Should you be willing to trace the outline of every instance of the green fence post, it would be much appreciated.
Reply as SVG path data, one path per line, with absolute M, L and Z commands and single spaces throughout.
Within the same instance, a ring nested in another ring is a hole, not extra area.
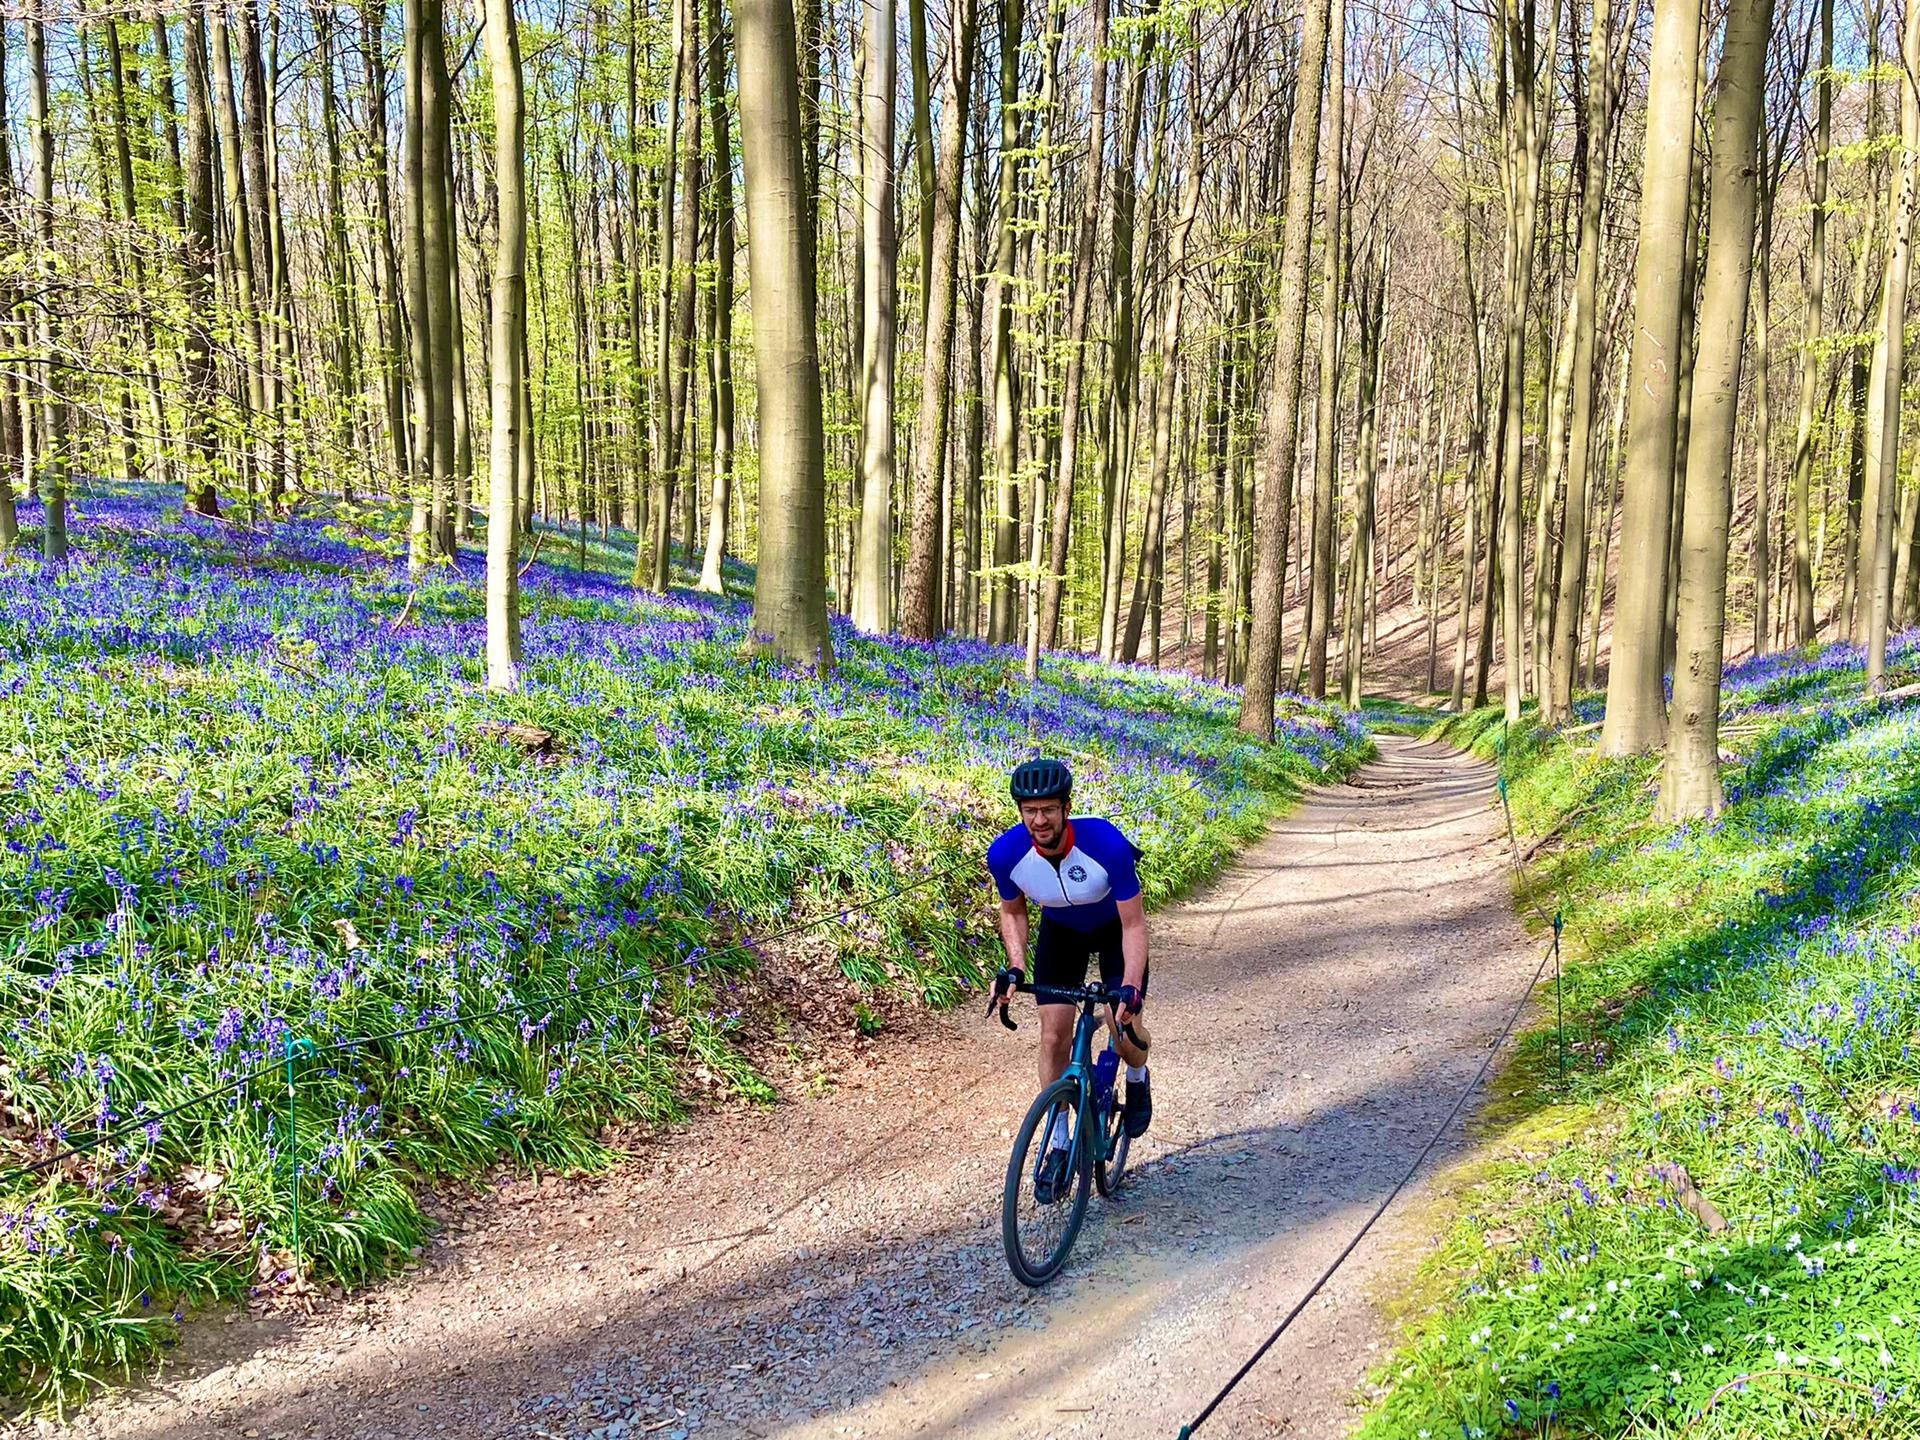
M 313 1057 L 317 1052 L 312 1040 L 289 1035 L 286 1043 L 288 1183 L 291 1214 L 295 1276 L 300 1279 L 304 1271 L 299 1219 L 299 1171 L 297 1147 L 297 1106 L 296 1061 Z
M 1563 1094 L 1566 1088 L 1566 1045 L 1564 1031 L 1563 974 L 1561 960 L 1561 938 L 1564 926 L 1563 910 L 1556 909 L 1553 918 L 1553 948 L 1556 977 L 1556 1026 L 1559 1068 L 1559 1081 Z

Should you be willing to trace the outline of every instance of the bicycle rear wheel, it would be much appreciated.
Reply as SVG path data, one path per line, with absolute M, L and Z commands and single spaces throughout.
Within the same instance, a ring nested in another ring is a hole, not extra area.
M 1036 1288 L 1053 1278 L 1064 1264 L 1083 1221 L 1089 1198 L 1093 1135 L 1081 1133 L 1080 1086 L 1076 1079 L 1064 1075 L 1037 1096 L 1021 1125 L 1009 1161 L 1003 1197 L 1003 1239 L 1010 1270 L 1023 1284 Z M 1035 1190 L 1050 1149 L 1050 1136 L 1062 1114 L 1069 1132 L 1065 1178 L 1057 1192 L 1045 1199 Z

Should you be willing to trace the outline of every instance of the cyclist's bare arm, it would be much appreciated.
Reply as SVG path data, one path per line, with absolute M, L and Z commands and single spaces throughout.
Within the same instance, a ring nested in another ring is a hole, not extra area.
M 1124 983 L 1138 988 L 1143 984 L 1148 962 L 1148 936 L 1143 895 L 1116 903 L 1121 932 Z M 1129 1066 L 1146 1065 L 1151 1036 L 1138 1012 L 1132 1013 L 1127 1026 L 1133 1033 L 1132 1037 L 1123 1033 L 1113 1013 L 1109 1012 L 1108 1022 L 1116 1048 Z
M 1030 933 L 1028 902 L 1024 895 L 1011 900 L 1001 900 L 999 907 L 999 930 L 1006 953 L 1008 969 L 1027 970 Z

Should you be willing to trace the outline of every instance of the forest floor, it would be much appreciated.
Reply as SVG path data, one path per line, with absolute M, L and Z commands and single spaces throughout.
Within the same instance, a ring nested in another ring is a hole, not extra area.
M 191 1322 L 163 1371 L 87 1409 L 68 1432 L 92 1440 L 180 1437 L 706 1437 L 1172 1435 L 1260 1341 L 1393 1185 L 1479 1065 L 1536 960 L 1516 917 L 1491 767 L 1452 749 L 1382 735 L 1379 758 L 1344 785 L 1321 789 L 1203 891 L 1153 917 L 1157 1116 L 1120 1200 L 1094 1202 L 1067 1275 L 1037 1294 L 1012 1281 L 999 1248 L 998 1199 L 1008 1138 L 1033 1088 L 1034 1017 L 1012 1035 L 964 1010 L 892 1027 L 815 1095 L 767 1110 L 711 1114 L 587 1178 L 507 1177 L 441 1205 L 444 1228 L 411 1274 L 308 1317 L 213 1315 Z M 1373 1296 L 1433 1242 L 1434 1181 L 1421 1183 L 1209 1424 L 1213 1435 L 1339 1435 L 1390 1337 Z

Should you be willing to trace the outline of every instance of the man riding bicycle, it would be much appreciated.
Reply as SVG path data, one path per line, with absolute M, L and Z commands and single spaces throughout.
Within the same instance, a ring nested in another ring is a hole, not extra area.
M 1013 770 L 1010 789 L 1022 820 L 991 843 L 986 859 L 1000 896 L 998 922 L 1009 966 L 996 977 L 995 996 L 1004 1009 L 1012 983 L 1024 981 L 1031 948 L 1033 984 L 1067 989 L 1085 984 L 1088 959 L 1098 958 L 1102 980 L 1117 997 L 1108 1017 L 1116 1048 L 1128 1067 L 1124 1129 L 1133 1138 L 1145 1133 L 1153 1113 L 1146 1062 L 1150 1039 L 1140 1019 L 1148 984 L 1148 946 L 1144 904 L 1135 866 L 1139 853 L 1118 828 L 1105 819 L 1070 816 L 1072 776 L 1064 762 L 1034 758 Z M 1043 1089 L 1066 1071 L 1073 1039 L 1075 1008 L 1070 1001 L 1039 998 L 1042 1032 L 1040 1067 Z M 1037 1190 L 1043 1202 L 1068 1182 L 1069 1117 L 1057 1116 Z M 1036 944 L 1029 945 L 1032 906 L 1043 913 Z

